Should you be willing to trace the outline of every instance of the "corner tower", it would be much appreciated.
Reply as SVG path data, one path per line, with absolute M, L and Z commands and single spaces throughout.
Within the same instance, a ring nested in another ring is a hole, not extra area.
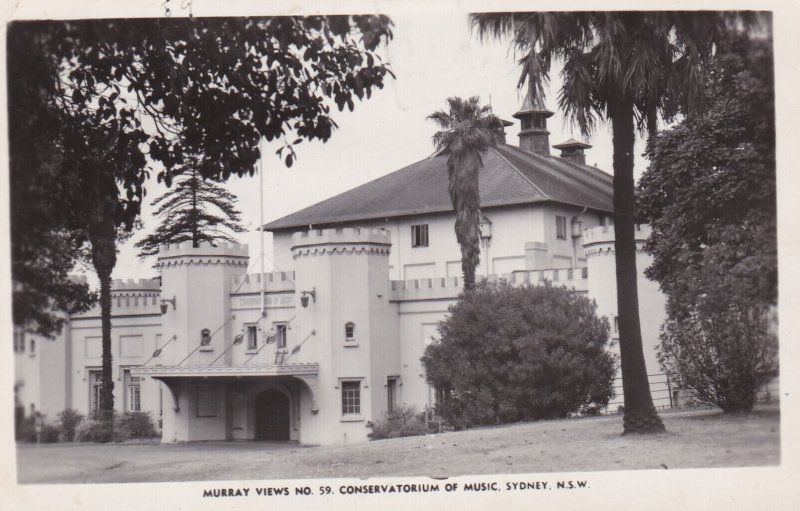
M 550 132 L 547 129 L 547 120 L 554 113 L 546 109 L 542 101 L 538 96 L 532 98 L 530 92 L 526 96 L 522 106 L 519 111 L 512 115 L 513 117 L 519 119 L 521 123 L 520 139 L 519 144 L 520 148 L 530 151 L 543 156 L 549 156 L 549 136 Z
M 175 339 L 169 346 L 165 346 L 159 362 L 164 365 L 177 365 L 188 366 L 207 365 L 225 350 L 232 337 L 232 329 L 229 288 L 234 276 L 246 273 L 248 259 L 247 246 L 227 243 L 214 247 L 202 242 L 199 247 L 192 247 L 192 241 L 177 244 L 161 245 L 158 257 L 158 266 L 161 272 L 161 309 L 163 316 L 162 338 L 165 343 L 175 335 Z M 204 332 L 209 339 L 203 343 Z
M 291 248 L 296 278 L 296 291 L 298 295 L 297 318 L 299 329 L 316 331 L 313 341 L 308 342 L 309 353 L 319 365 L 319 382 L 317 394 L 319 425 L 316 443 L 337 444 L 366 441 L 369 431 L 368 422 L 380 419 L 387 408 L 386 395 L 387 380 L 400 374 L 399 331 L 396 304 L 390 303 L 389 260 L 391 241 L 389 232 L 378 229 L 345 228 L 306 231 L 293 234 Z

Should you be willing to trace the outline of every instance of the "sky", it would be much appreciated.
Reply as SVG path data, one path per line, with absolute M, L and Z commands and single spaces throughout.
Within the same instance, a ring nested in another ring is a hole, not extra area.
M 438 16 L 416 10 L 390 14 L 394 23 L 394 38 L 381 52 L 396 76 L 370 98 L 356 104 L 354 111 L 335 112 L 334 119 L 339 126 L 327 143 L 303 141 L 297 148 L 297 161 L 290 169 L 274 154 L 278 146 L 264 143 L 264 221 L 269 222 L 425 158 L 433 152 L 432 138 L 437 126 L 426 118 L 430 113 L 446 107 L 446 98 L 479 96 L 482 103 L 491 105 L 495 114 L 516 124 L 507 129 L 507 141 L 512 144 L 518 144 L 519 122 L 511 116 L 519 109 L 524 96 L 517 86 L 520 70 L 506 41 L 482 41 L 471 31 L 466 13 Z M 557 110 L 558 69 L 553 68 L 550 89 L 545 99 L 547 107 L 556 114 L 548 120 L 551 146 L 572 138 L 583 139 L 594 146 L 586 151 L 587 161 L 611 173 L 611 144 L 609 127 L 601 123 L 591 138 L 583 138 L 577 129 L 572 129 Z M 150 203 L 167 189 L 153 180 L 148 185 L 142 217 L 144 227 L 121 247 L 113 278 L 121 279 L 153 277 L 155 258 L 139 261 L 134 243 L 154 230 L 158 224 Z M 242 213 L 242 223 L 249 231 L 235 236 L 250 246 L 250 273 L 260 270 L 259 201 L 259 180 L 257 176 L 230 179 L 225 186 L 238 197 L 238 208 Z M 265 271 L 284 270 L 274 267 L 270 233 L 265 233 Z M 641 174 L 645 167 L 644 159 L 637 157 L 636 174 Z M 90 268 L 79 266 L 78 271 L 95 281 Z M 644 150 L 640 140 L 636 150 L 637 156 Z

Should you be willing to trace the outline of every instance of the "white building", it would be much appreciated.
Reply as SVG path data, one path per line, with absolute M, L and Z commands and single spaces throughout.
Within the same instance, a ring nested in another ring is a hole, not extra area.
M 419 358 L 461 290 L 460 252 L 453 230 L 454 217 L 447 190 L 446 155 L 436 155 L 266 225 L 273 236 L 275 265 L 291 271 L 266 274 L 263 318 L 261 275 L 247 275 L 248 247 L 235 245 L 192 248 L 191 244 L 163 246 L 158 257 L 162 281 L 114 282 L 112 327 L 116 408 L 149 411 L 162 422 L 162 441 L 260 439 L 292 440 L 313 445 L 366 441 L 371 421 L 380 420 L 385 412 L 399 405 L 414 405 L 420 410 L 434 401 Z M 572 140 L 557 146 L 562 156 L 549 156 L 546 109 L 527 100 L 515 117 L 521 120 L 520 148 L 502 143 L 484 153 L 480 184 L 483 219 L 481 263 L 477 274 L 489 279 L 504 278 L 514 283 L 551 281 L 597 300 L 599 314 L 609 317 L 615 338 L 616 294 L 613 247 L 612 176 L 585 164 L 583 150 L 591 146 Z M 27 414 L 36 409 L 52 420 L 61 409 L 72 408 L 86 414 L 97 407 L 101 358 L 99 308 L 70 318 L 56 341 L 15 336 L 17 369 L 16 400 Z M 664 301 L 655 284 L 639 278 L 640 310 L 648 373 L 659 373 L 654 350 L 664 313 Z M 639 272 L 648 265 L 647 255 L 639 253 Z M 648 231 L 638 231 L 643 241 Z

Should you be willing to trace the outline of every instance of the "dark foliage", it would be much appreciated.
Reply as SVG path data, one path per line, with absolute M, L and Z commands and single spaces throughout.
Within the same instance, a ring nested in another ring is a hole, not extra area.
M 751 409 L 760 386 L 777 374 L 777 340 L 775 333 L 777 290 L 777 238 L 773 62 L 770 41 L 740 39 L 714 59 L 705 87 L 706 109 L 703 115 L 691 115 L 674 128 L 661 133 L 647 151 L 652 164 L 641 180 L 638 198 L 640 213 L 654 228 L 646 248 L 655 256 L 647 275 L 659 282 L 668 299 L 668 321 L 662 335 L 659 354 L 662 365 L 679 383 L 692 390 L 699 400 L 735 412 Z
M 473 292 L 465 293 L 450 310 L 450 316 L 439 325 L 441 339 L 428 347 L 422 360 L 426 370 L 428 382 L 439 390 L 437 411 L 455 428 L 547 418 L 564 417 L 574 413 L 590 413 L 605 406 L 613 395 L 616 360 L 607 350 L 608 322 L 595 316 L 595 303 L 571 291 L 549 285 L 516 287 L 502 283 L 480 283 Z
M 146 439 L 158 436 L 152 419 L 149 413 L 145 412 L 126 412 L 118 419 L 117 424 L 120 430 L 122 437 L 126 439 Z
M 203 179 L 194 168 L 190 167 L 185 175 L 177 179 L 175 186 L 153 201 L 153 205 L 158 207 L 156 213 L 161 219 L 156 231 L 136 243 L 141 258 L 158 254 L 160 244 L 192 241 L 194 247 L 198 247 L 200 242 L 206 242 L 216 247 L 217 242 L 232 242 L 236 241 L 229 233 L 237 233 L 246 231 L 240 224 L 240 212 L 235 208 L 236 197 L 221 186 Z
M 426 424 L 425 412 L 417 413 L 416 409 L 413 405 L 408 407 L 402 407 L 385 414 L 383 420 L 377 421 L 372 425 L 372 431 L 369 435 L 370 439 L 375 440 L 413 436 L 417 436 L 435 432 L 434 424 Z
M 83 415 L 72 409 L 66 409 L 58 414 L 59 420 L 59 441 L 72 442 L 75 438 L 75 432 L 77 427 L 83 419 Z
M 28 443 L 37 443 L 37 433 L 35 429 L 35 415 L 31 415 L 21 420 L 20 428 L 16 436 L 18 440 Z M 44 423 L 39 434 L 39 441 L 42 443 L 54 443 L 59 441 L 59 428 L 53 424 Z

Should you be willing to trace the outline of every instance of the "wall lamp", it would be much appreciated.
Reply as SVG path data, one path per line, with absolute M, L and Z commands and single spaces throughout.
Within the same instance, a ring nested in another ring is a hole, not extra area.
M 316 292 L 315 287 L 310 291 L 301 291 L 301 299 L 300 297 L 302 307 L 305 308 L 308 306 L 310 296 L 314 303 L 316 302 Z
M 166 299 L 162 298 L 160 304 L 160 310 L 162 315 L 166 314 L 168 310 L 168 308 L 167 304 L 170 303 L 173 305 L 173 310 L 177 309 L 176 308 L 176 299 L 174 295 L 171 299 Z

